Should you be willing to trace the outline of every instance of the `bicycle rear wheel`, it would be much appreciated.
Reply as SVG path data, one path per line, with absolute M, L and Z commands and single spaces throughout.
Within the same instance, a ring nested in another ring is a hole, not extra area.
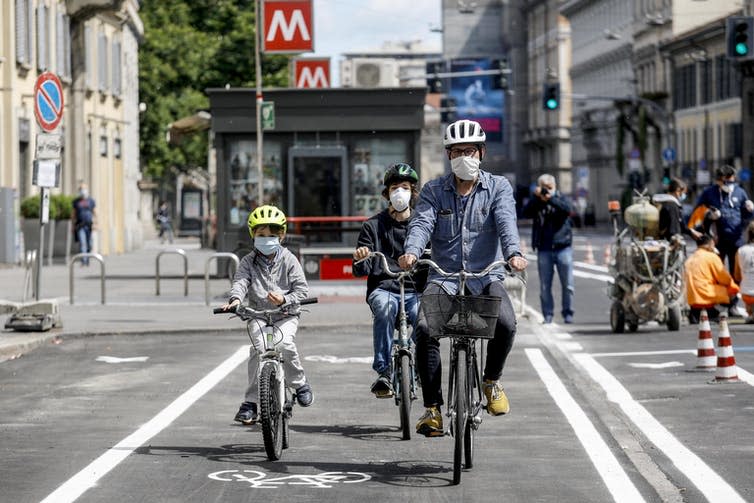
M 268 364 L 263 367 L 260 377 L 259 385 L 260 417 L 265 449 L 269 460 L 274 461 L 279 460 L 282 454 L 283 436 L 283 420 L 281 412 L 281 401 L 285 398 L 280 396 L 280 388 L 277 374 L 278 370 L 276 365 Z
M 410 423 L 411 403 L 411 363 L 409 354 L 403 353 L 397 358 L 398 364 L 396 371 L 398 372 L 400 401 L 399 402 L 400 420 L 403 440 L 410 440 L 412 427 Z
M 455 485 L 460 484 L 461 475 L 465 434 L 467 421 L 467 398 L 468 394 L 467 389 L 466 348 L 457 348 L 455 365 L 454 414 L 452 418 L 453 424 L 454 446 L 453 483 Z
M 465 469 L 471 469 L 473 466 L 474 444 L 474 428 L 472 424 L 472 420 L 467 420 L 465 425 L 464 438 L 464 447 Z M 477 379 L 474 365 L 469 364 L 466 368 L 468 373 L 468 390 L 466 394 L 468 398 L 467 400 L 472 400 L 473 390 L 477 388 Z M 470 401 L 469 405 L 470 415 L 472 412 L 472 406 Z

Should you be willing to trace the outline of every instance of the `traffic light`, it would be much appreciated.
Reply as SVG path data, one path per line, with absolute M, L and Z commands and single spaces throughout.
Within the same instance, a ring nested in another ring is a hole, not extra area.
M 727 57 L 731 59 L 752 59 L 754 56 L 754 18 L 750 16 L 736 16 L 727 18 L 726 23 Z
M 427 85 L 430 93 L 444 93 L 444 88 L 442 78 L 435 76 L 438 74 L 444 72 L 445 68 L 444 61 L 426 62 L 426 75 Z
M 504 91 L 508 90 L 509 86 L 509 81 L 510 69 L 507 59 L 500 59 L 498 60 L 492 60 L 491 65 L 491 69 L 500 71 L 501 73 L 497 75 L 493 75 L 493 77 L 491 89 L 500 89 Z
M 455 121 L 457 117 L 457 103 L 455 98 L 449 97 L 443 97 L 441 100 L 441 123 L 450 123 Z
M 560 85 L 558 81 L 554 83 L 545 83 L 543 87 L 543 100 L 542 105 L 544 110 L 549 111 L 553 111 L 558 109 L 560 105 Z

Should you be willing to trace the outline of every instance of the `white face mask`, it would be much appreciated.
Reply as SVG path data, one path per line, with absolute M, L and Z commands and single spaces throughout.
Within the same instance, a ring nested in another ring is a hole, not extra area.
M 407 209 L 409 205 L 411 194 L 410 190 L 400 187 L 393 190 L 390 194 L 390 202 L 396 211 L 401 212 Z
M 475 180 L 479 173 L 480 160 L 473 157 L 465 156 L 462 156 L 451 159 L 451 167 L 452 171 L 459 179 L 469 181 Z
M 257 250 L 264 255 L 269 256 L 275 254 L 281 246 L 279 238 L 276 236 L 256 236 L 254 239 L 254 245 Z
M 722 191 L 729 193 L 733 192 L 733 191 L 735 187 L 735 182 L 725 182 L 722 187 Z

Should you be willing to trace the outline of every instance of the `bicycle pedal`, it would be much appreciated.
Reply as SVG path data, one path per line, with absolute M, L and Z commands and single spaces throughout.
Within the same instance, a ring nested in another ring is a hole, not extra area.
M 374 394 L 376 398 L 381 399 L 385 399 L 392 398 L 395 394 L 391 391 L 387 390 L 383 390 L 379 391 L 375 391 Z

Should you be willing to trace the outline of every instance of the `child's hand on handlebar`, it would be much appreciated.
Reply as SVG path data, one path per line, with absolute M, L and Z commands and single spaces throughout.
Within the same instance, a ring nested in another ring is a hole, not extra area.
M 408 270 L 412 268 L 417 259 L 415 255 L 409 253 L 402 255 L 398 258 L 398 262 L 401 268 L 405 270 Z
M 240 300 L 238 299 L 234 299 L 230 302 L 225 304 L 226 305 L 221 306 L 221 309 L 225 311 L 234 310 L 236 306 L 240 305 Z
M 353 252 L 353 256 L 354 260 L 362 260 L 369 256 L 370 251 L 368 247 L 363 246 L 358 248 Z
M 524 270 L 527 266 L 528 262 L 526 258 L 522 256 L 517 255 L 512 257 L 507 261 L 510 267 L 516 271 L 520 271 Z
M 269 292 L 267 296 L 267 299 L 271 302 L 277 306 L 278 306 L 282 305 L 285 301 L 284 297 L 281 293 L 275 292 Z

